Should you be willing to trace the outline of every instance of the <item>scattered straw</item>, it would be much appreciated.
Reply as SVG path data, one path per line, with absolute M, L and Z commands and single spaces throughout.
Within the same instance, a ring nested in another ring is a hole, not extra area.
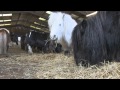
M 103 63 L 103 66 L 97 67 L 96 65 L 86 68 L 82 66 L 77 67 L 73 58 L 73 56 L 68 57 L 63 55 L 62 53 L 60 54 L 55 54 L 49 53 L 51 54 L 34 53 L 33 55 L 30 55 L 18 48 L 14 48 L 14 51 L 12 48 L 9 52 L 9 57 L 0 57 L 0 78 L 7 78 L 7 79 L 11 78 L 22 79 L 20 78 L 28 79 L 32 78 L 39 79 L 115 79 L 120 78 L 120 63 L 118 62 L 114 62 L 110 63 L 110 62 Z

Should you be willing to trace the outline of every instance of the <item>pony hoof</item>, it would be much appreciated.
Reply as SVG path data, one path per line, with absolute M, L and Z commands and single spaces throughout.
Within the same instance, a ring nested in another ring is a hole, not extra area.
M 70 56 L 70 52 L 68 51 L 64 51 L 64 55 L 66 56 Z
M 9 55 L 5 55 L 5 57 L 9 57 Z

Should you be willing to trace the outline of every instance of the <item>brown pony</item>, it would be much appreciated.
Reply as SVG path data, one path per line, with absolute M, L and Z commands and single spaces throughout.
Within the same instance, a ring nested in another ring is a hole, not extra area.
M 8 30 L 4 28 L 0 28 L 0 54 L 7 54 L 9 45 L 9 43 L 11 40 L 10 39 L 10 35 L 9 30 Z

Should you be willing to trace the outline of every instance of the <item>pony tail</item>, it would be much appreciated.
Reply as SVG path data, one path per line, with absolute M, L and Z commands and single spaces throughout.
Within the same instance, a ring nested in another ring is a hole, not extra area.
M 79 63 L 79 51 L 81 43 L 81 33 L 79 27 L 79 25 L 77 25 L 74 29 L 72 33 L 72 44 L 73 48 L 74 58 L 76 62 L 77 66 Z

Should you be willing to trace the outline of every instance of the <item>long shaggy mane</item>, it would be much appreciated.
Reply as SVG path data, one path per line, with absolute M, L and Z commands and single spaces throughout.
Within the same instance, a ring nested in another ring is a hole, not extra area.
M 77 66 L 80 62 L 84 61 L 89 62 L 91 64 L 98 64 L 99 62 L 103 62 L 105 60 L 111 60 L 116 59 L 116 61 L 119 60 L 120 44 L 120 24 L 119 20 L 120 22 L 119 16 L 120 18 L 120 12 L 116 11 L 99 11 L 95 16 L 91 17 L 88 18 L 84 20 L 75 27 L 73 32 L 72 35 L 72 40 L 74 56 Z

